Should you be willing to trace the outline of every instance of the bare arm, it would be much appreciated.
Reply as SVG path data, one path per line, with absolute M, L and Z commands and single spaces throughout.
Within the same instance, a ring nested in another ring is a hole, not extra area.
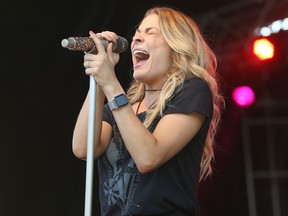
M 103 107 L 105 96 L 102 90 L 97 86 L 96 102 L 95 125 L 95 136 L 94 141 L 95 139 L 94 154 L 96 158 L 103 153 L 107 146 L 109 142 L 111 135 L 111 126 L 107 123 L 102 121 Z M 88 125 L 89 103 L 89 91 L 88 93 L 79 114 L 74 130 L 72 144 L 73 153 L 80 159 L 85 159 L 87 154 L 87 145 Z

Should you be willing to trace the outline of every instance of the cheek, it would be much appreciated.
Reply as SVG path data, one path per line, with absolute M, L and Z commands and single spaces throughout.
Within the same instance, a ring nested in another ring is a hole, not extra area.
M 167 44 L 163 42 L 163 44 L 162 42 L 159 46 L 158 44 L 159 47 L 156 52 L 158 57 L 159 58 L 165 61 L 171 61 L 172 59 L 172 50 Z
M 153 63 L 156 68 L 163 70 L 167 72 L 170 68 L 172 64 L 172 57 L 171 52 L 166 52 L 168 51 L 159 53 L 158 57 L 155 59 L 154 59 Z

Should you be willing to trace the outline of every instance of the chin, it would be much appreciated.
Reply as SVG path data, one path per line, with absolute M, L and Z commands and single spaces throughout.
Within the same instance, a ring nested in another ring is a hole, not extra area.
M 144 82 L 145 79 L 144 78 L 143 74 L 137 73 L 138 72 L 134 73 L 136 72 L 133 73 L 133 78 L 138 81 L 140 82 Z
M 133 74 L 133 78 L 138 81 L 141 81 L 141 76 L 140 76 L 136 73 L 134 72 Z
M 144 71 L 138 68 L 134 68 L 133 76 L 135 79 L 140 77 L 146 72 L 142 72 Z

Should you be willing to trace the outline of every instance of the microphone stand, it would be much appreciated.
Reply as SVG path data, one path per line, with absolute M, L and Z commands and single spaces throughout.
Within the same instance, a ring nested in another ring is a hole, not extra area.
M 85 197 L 85 216 L 91 216 L 92 210 L 92 206 L 93 184 L 93 178 L 94 156 L 94 142 L 95 124 L 96 102 L 96 87 L 97 83 L 96 82 L 92 76 L 90 76 L 90 82 L 89 86 L 90 90 L 89 101 L 88 125 L 88 131 L 87 148 L 86 169 L 86 176 Z

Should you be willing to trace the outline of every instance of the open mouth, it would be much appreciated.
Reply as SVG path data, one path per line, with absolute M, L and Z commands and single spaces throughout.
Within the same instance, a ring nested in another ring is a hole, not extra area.
M 136 58 L 136 62 L 139 63 L 140 61 L 144 61 L 148 60 L 150 56 L 149 53 L 143 50 L 135 50 L 133 53 L 134 57 Z

